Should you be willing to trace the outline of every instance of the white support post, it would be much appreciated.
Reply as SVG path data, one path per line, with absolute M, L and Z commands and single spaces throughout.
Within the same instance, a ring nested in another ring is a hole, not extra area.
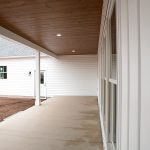
M 36 54 L 36 97 L 35 104 L 36 106 L 40 106 L 41 102 L 40 101 L 40 51 L 37 51 Z

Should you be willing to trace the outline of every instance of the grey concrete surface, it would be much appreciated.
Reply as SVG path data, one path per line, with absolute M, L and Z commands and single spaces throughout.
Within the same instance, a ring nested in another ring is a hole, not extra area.
M 0 150 L 60 150 L 103 150 L 102 138 L 99 120 L 98 106 L 97 101 L 97 97 L 67 96 L 62 96 L 58 97 L 54 97 L 44 101 L 40 107 L 36 106 L 32 107 L 27 110 L 18 113 L 8 118 L 4 121 L 0 123 Z

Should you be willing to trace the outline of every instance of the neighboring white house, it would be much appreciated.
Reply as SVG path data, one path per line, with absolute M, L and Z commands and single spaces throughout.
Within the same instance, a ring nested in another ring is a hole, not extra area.
M 41 96 L 46 97 L 54 96 L 59 95 L 67 95 L 96 96 L 97 94 L 97 55 L 71 55 L 61 56 L 57 59 L 46 55 L 42 53 L 41 56 Z M 21 44 L 15 43 L 11 41 L 7 41 L 6 39 L 0 39 L 0 96 L 35 96 L 35 51 L 28 47 Z

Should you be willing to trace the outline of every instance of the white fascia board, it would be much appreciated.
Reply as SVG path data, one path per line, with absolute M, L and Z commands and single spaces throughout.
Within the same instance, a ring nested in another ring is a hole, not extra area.
M 0 36 L 1 36 L 5 38 L 10 38 L 8 39 L 13 40 L 23 44 L 32 48 L 36 50 L 44 53 L 53 57 L 57 58 L 57 55 L 52 52 L 49 51 L 43 48 L 36 44 L 35 44 L 28 40 L 10 31 L 0 26 Z
M 29 56 L 8 56 L 0 57 L 0 59 L 13 59 L 26 58 L 35 58 L 35 56 L 33 55 Z
M 29 58 L 35 58 L 35 55 L 32 55 L 28 56 L 4 56 L 0 57 L 0 59 L 16 59 Z M 42 55 L 44 56 L 40 56 L 40 58 L 50 57 L 52 56 L 46 55 Z

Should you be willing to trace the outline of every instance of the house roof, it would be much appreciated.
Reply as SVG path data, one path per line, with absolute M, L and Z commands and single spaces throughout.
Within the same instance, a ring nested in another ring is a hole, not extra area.
M 0 57 L 6 57 L 17 56 L 21 56 L 19 57 L 24 56 L 31 56 L 35 55 L 36 51 L 33 49 L 27 46 L 22 44 L 15 41 L 10 40 L 2 37 L 0 37 Z
M 97 54 L 98 46 L 99 35 L 102 6 L 104 0 L 0 0 L 0 25 L 5 28 L 39 46 L 45 49 L 50 52 L 52 52 L 58 55 L 72 55 L 72 50 L 76 50 L 76 54 Z M 61 37 L 57 37 L 57 34 L 61 34 Z

